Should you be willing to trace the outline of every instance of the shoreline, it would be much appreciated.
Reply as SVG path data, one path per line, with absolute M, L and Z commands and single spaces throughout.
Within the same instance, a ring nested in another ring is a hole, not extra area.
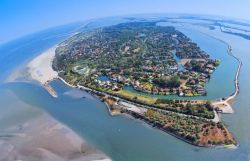
M 210 144 L 206 145 L 196 144 L 182 137 L 167 130 L 162 127 L 157 126 L 152 123 L 148 120 L 145 119 L 141 114 L 130 109 L 129 105 L 133 106 L 135 106 L 138 108 L 143 108 L 140 106 L 146 106 L 144 105 L 140 105 L 136 103 L 130 101 L 124 100 L 121 98 L 107 94 L 106 92 L 105 95 L 106 96 L 111 97 L 119 100 L 120 101 L 126 101 L 123 103 L 127 103 L 128 105 L 121 105 L 118 101 L 118 106 L 119 106 L 124 110 L 128 112 L 122 112 L 116 113 L 118 112 L 113 112 L 110 105 L 105 101 L 102 102 L 106 105 L 107 110 L 111 117 L 112 116 L 123 115 L 137 119 L 148 125 L 153 128 L 157 129 L 174 137 L 191 145 L 199 147 L 208 148 L 217 147 L 226 148 L 230 148 L 234 149 L 238 147 L 239 146 L 238 142 L 235 146 L 235 144 L 228 144 L 230 145 L 224 144 L 214 145 Z M 103 93 L 87 87 L 78 85 L 76 86 L 70 84 L 66 82 L 63 78 L 59 77 L 59 81 L 60 80 L 67 85 L 69 85 L 69 87 L 75 88 L 86 91 L 87 92 L 98 99 L 102 101 L 102 98 L 97 94 L 103 94 Z M 204 120 L 215 122 L 221 121 L 220 120 L 220 118 L 216 111 L 214 111 L 215 113 L 215 118 L 211 120 L 204 118 Z M 196 116 L 187 115 L 170 111 L 167 111 L 165 112 L 174 113 L 184 117 L 196 118 L 200 118 Z M 154 109 L 153 107 L 150 108 Z
M 235 90 L 233 95 L 229 96 L 226 100 L 228 102 L 233 99 L 238 95 L 239 91 L 239 76 L 242 65 L 243 65 L 241 60 L 237 57 L 235 55 L 234 56 L 232 52 L 232 48 L 229 44 L 229 51 L 227 51 L 231 54 L 228 54 L 235 58 L 238 62 L 238 65 L 237 70 L 235 76 L 235 81 L 234 79 L 235 85 Z
M 59 45 L 55 45 L 42 53 L 36 57 L 27 64 L 26 68 L 31 78 L 32 79 L 38 81 L 48 92 L 51 96 L 57 98 L 58 96 L 56 92 L 49 84 L 49 82 L 57 78 L 58 77 L 58 73 L 52 69 L 52 63 L 55 55 L 55 51 L 58 46 Z
M 231 105 L 236 96 L 239 94 L 239 76 L 242 65 L 242 61 L 234 55 L 233 55 L 232 51 L 232 47 L 229 44 L 222 40 L 219 40 L 228 45 L 228 54 L 234 58 L 238 61 L 237 72 L 236 70 L 234 82 L 235 89 L 233 93 L 227 97 L 223 99 L 222 98 L 218 101 L 217 101 L 212 104 L 220 108 L 221 109 L 222 109 L 222 114 L 223 113 L 231 114 L 235 112 L 234 111 Z M 222 108 L 221 108 L 220 106 L 222 106 Z M 223 110 L 224 109 L 226 110 Z
M 242 65 L 243 65 L 241 60 L 233 54 L 232 50 L 233 50 L 231 45 L 227 42 L 226 41 L 221 39 L 221 38 L 216 37 L 203 31 L 198 29 L 197 32 L 201 32 L 200 33 L 217 40 L 220 42 L 221 42 L 227 46 L 227 51 L 228 55 L 232 57 L 236 60 L 237 60 L 238 64 L 234 79 L 234 85 L 235 89 L 234 89 L 233 93 L 228 96 L 224 98 L 218 98 L 217 100 L 213 100 L 212 103 L 213 105 L 218 107 L 222 112 L 224 114 L 230 114 L 234 113 L 234 111 L 231 105 L 231 104 L 237 95 L 238 95 L 239 91 L 239 76 Z M 189 29 L 193 29 L 193 27 L 189 26 L 188 27 Z M 183 25 L 182 23 L 179 24 Z
M 243 65 L 241 60 L 233 54 L 232 50 L 233 50 L 231 45 L 225 41 L 221 39 L 220 39 L 208 34 L 201 31 L 199 31 L 199 32 L 215 39 L 225 44 L 226 45 L 228 49 L 227 50 L 228 55 L 232 57 L 237 60 L 238 64 L 234 79 L 234 86 L 235 88 L 233 93 L 225 98 L 221 98 L 217 101 L 214 101 L 213 104 L 214 105 L 218 107 L 222 110 L 222 113 L 226 114 L 230 114 L 234 113 L 234 111 L 231 105 L 231 104 L 237 95 L 238 95 L 239 91 L 239 76 L 242 65 Z M 223 107 L 220 107 L 221 106 Z
M 226 98 L 227 102 L 228 101 L 235 98 L 238 95 L 239 91 L 239 80 L 238 82 L 240 70 L 242 66 L 242 60 L 241 62 L 240 58 L 236 57 L 233 53 L 232 50 L 233 50 L 231 45 L 225 41 L 221 39 L 214 36 L 208 34 L 201 31 L 198 32 L 202 32 L 200 33 L 204 34 L 217 40 L 223 43 L 228 47 L 227 51 L 228 55 L 232 56 L 233 58 L 237 60 L 238 64 L 236 74 L 235 72 L 234 83 L 235 89 L 233 93 Z
M 34 119 L 34 120 L 27 122 L 27 124 L 31 124 L 33 126 L 27 127 L 27 130 L 31 131 L 36 127 L 35 131 L 41 131 L 40 133 L 34 134 L 30 134 L 30 137 L 34 137 L 32 142 L 39 142 L 39 147 L 41 143 L 42 144 L 36 136 L 37 136 L 44 131 L 46 135 L 41 137 L 47 137 L 50 133 L 49 131 L 45 132 L 44 129 L 36 130 L 45 124 L 51 126 L 55 124 L 55 128 L 44 127 L 51 131 L 65 131 L 62 133 L 58 133 L 54 139 L 47 138 L 49 139 L 51 144 L 46 144 L 47 150 L 42 148 L 38 148 L 39 153 L 36 151 L 34 155 L 37 155 L 37 153 L 42 156 L 47 157 L 47 156 L 52 158 L 44 158 L 50 161 L 56 161 L 59 157 L 61 159 L 57 161 L 65 160 L 73 160 L 79 157 L 78 159 L 100 161 L 112 161 L 109 157 L 99 150 L 95 148 L 88 144 L 85 140 L 72 130 L 66 125 L 56 120 L 44 111 L 42 109 L 43 116 Z M 42 53 L 27 63 L 23 68 L 16 71 L 14 77 L 13 75 L 9 77 L 8 81 L 14 81 L 20 78 L 26 81 L 34 80 L 40 84 L 53 98 L 57 98 L 58 96 L 55 90 L 49 84 L 52 80 L 59 79 L 57 72 L 52 69 L 52 62 L 55 55 L 55 51 L 57 44 Z M 61 145 L 55 149 L 56 153 L 52 152 L 47 149 L 51 149 L 53 150 L 54 143 Z M 25 143 L 30 139 L 20 138 L 20 141 Z M 71 157 L 67 156 L 73 149 L 75 154 L 69 154 Z M 20 150 L 26 149 L 27 148 L 23 145 Z M 59 152 L 61 147 L 63 152 L 57 153 L 57 148 Z M 0 135 L 0 148 L 1 146 L 1 133 Z M 26 154 L 27 157 L 31 156 L 31 154 Z M 26 73 L 25 77 L 22 76 L 23 73 Z M 40 119 L 43 121 L 36 121 Z M 61 139 L 60 142 L 56 140 Z M 26 161 L 26 158 L 22 159 Z M 15 147 L 16 145 L 12 146 Z M 0 158 L 1 161 L 1 155 Z
M 57 72 L 53 70 L 52 66 L 52 62 L 55 55 L 55 50 L 56 48 L 54 47 L 52 52 L 45 52 L 30 62 L 28 66 L 29 68 L 29 72 L 32 78 L 33 79 L 37 80 L 40 84 L 44 86 L 47 91 L 54 97 L 57 97 L 57 94 L 55 94 L 54 90 L 49 86 L 49 82 L 55 79 L 58 79 L 68 86 L 74 88 L 79 88 L 89 92 L 90 90 L 94 93 L 93 89 L 88 88 L 83 86 L 76 85 L 72 85 L 59 76 Z M 234 93 L 234 94 L 229 96 L 230 100 L 234 98 L 238 93 L 238 87 L 239 89 L 238 82 L 238 78 L 241 66 L 241 63 L 240 63 L 237 70 L 235 78 L 235 87 L 237 87 Z M 226 102 L 222 101 L 217 102 L 213 102 L 213 105 L 226 105 L 229 109 L 229 113 L 232 113 L 232 108 L 227 99 Z M 231 47 L 228 43 L 228 54 L 236 58 L 231 52 Z M 36 63 L 34 62 L 42 62 L 42 59 L 47 59 L 45 60 L 49 63 L 42 64 Z M 108 109 L 109 113 L 113 116 L 112 111 L 107 103 L 105 103 Z M 137 104 L 131 101 L 132 105 L 133 105 L 137 106 Z M 220 120 L 219 116 L 217 116 L 216 120 Z M 193 145 L 199 146 L 199 145 L 189 142 Z M 167 131 L 165 130 L 159 129 L 161 130 L 165 132 Z M 185 138 L 181 138 L 181 140 L 185 140 Z M 45 75 L 40 73 L 45 72 Z M 117 97 L 113 97 L 115 98 L 122 99 L 118 97 Z M 180 139 L 180 136 L 175 137 Z M 172 135 L 170 132 L 166 132 L 168 133 Z M 188 139 L 187 141 L 184 141 L 189 143 Z M 236 59 L 239 61 L 241 60 Z M 49 75 L 48 77 L 46 76 Z
M 238 82 L 240 70 L 242 66 L 242 61 L 232 53 L 232 49 L 233 50 L 231 46 L 226 40 L 221 40 L 223 39 L 214 36 L 203 31 L 199 29 L 196 30 L 196 31 L 207 36 L 217 40 L 220 42 L 221 42 L 227 46 L 227 51 L 228 55 L 233 57 L 233 58 L 237 60 L 238 64 L 236 73 L 235 74 L 234 81 L 234 85 L 235 87 L 234 92 L 225 98 L 219 98 L 215 100 L 212 101 L 212 104 L 216 106 L 222 110 L 222 113 L 226 114 L 230 114 L 234 113 L 234 111 L 231 105 L 232 102 L 234 98 L 238 95 L 239 91 L 239 80 Z M 185 26 L 190 29 L 194 29 L 196 26 L 192 24 L 191 25 L 189 24 L 191 26 Z M 184 27 L 185 21 L 184 23 L 180 22 L 178 22 L 176 23 Z M 221 32 L 221 28 L 220 26 L 220 30 Z
M 53 58 L 55 57 L 55 51 L 59 44 L 50 48 L 30 61 L 27 66 L 28 73 L 30 74 L 31 79 L 33 79 L 39 82 L 48 92 L 52 97 L 58 97 L 57 94 L 49 84 L 52 80 L 58 79 L 65 83 L 67 85 L 73 88 L 78 87 L 70 84 L 60 77 L 59 77 L 57 72 L 53 70 L 52 65 Z M 235 58 L 238 62 L 238 67 L 235 76 L 235 81 L 234 86 L 235 84 L 235 89 L 234 93 L 230 95 L 225 100 L 222 98 L 217 99 L 219 100 L 212 100 L 212 104 L 217 107 L 223 112 L 221 113 L 227 113 L 229 114 L 234 112 L 230 104 L 230 100 L 231 102 L 237 95 L 239 91 L 239 88 L 238 79 L 242 63 L 240 59 L 233 55 L 231 46 L 226 42 L 210 35 L 207 36 L 209 36 L 214 38 L 222 42 L 228 46 L 228 50 L 227 51 L 229 55 Z M 202 33 L 207 35 L 208 34 L 201 32 Z M 47 63 L 42 63 L 45 62 Z

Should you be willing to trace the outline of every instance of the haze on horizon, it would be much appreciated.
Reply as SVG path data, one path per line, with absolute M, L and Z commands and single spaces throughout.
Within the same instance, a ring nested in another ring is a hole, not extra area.
M 155 1 L 147 0 L 118 0 L 90 0 L 39 0 L 0 0 L 0 18 L 1 22 L 0 39 L 0 44 L 34 32 L 55 26 L 61 25 L 73 22 L 82 21 L 88 19 L 112 16 L 117 16 L 133 14 L 154 13 L 179 13 L 196 14 L 215 15 L 240 19 L 250 20 L 250 0 L 240 0 L 236 1 L 232 0 L 222 0 L 218 1 L 214 0 L 207 1 L 193 0 L 153 0 Z

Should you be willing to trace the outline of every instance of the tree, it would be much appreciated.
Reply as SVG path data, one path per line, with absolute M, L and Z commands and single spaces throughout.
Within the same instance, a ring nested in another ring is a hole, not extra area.
M 206 101 L 205 106 L 209 111 L 213 111 L 213 108 L 210 101 Z
M 179 77 L 177 76 L 173 76 L 169 78 L 164 78 L 154 79 L 153 82 L 154 83 L 158 86 L 164 88 L 175 88 L 179 87 L 181 83 Z
M 192 114 L 192 105 L 189 103 L 187 103 L 186 106 L 187 114 Z

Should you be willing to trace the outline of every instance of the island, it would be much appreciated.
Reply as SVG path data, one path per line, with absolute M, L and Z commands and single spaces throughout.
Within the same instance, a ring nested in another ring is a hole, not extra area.
M 182 140 L 194 145 L 207 147 L 218 145 L 232 146 L 238 143 L 220 120 L 217 113 L 221 110 L 208 100 L 181 100 L 161 99 L 153 96 L 156 95 L 178 95 L 182 97 L 193 97 L 206 95 L 205 85 L 209 80 L 213 73 L 220 64 L 220 60 L 212 59 L 198 45 L 185 35 L 173 27 L 163 26 L 156 26 L 157 22 L 152 21 L 150 22 L 133 22 L 104 27 L 78 33 L 60 44 L 55 50 L 55 57 L 52 63 L 52 67 L 58 74 L 59 79 L 71 86 L 80 88 L 89 92 L 105 102 L 111 114 L 127 114 L 143 121 Z M 128 88 L 132 88 L 139 92 L 148 94 L 147 96 L 126 90 Z

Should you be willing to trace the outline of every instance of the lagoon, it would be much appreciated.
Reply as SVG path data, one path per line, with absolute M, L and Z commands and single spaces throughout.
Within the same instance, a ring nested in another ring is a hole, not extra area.
M 218 99 L 226 97 L 230 95 L 234 92 L 234 79 L 235 73 L 237 69 L 238 61 L 234 58 L 228 54 L 228 45 L 212 37 L 200 32 L 193 29 L 176 26 L 176 29 L 180 31 L 186 35 L 190 38 L 201 47 L 201 49 L 208 53 L 212 59 L 218 59 L 222 62 L 220 64 L 215 71 L 211 76 L 211 78 L 207 84 L 206 83 L 205 87 L 207 91 L 207 96 L 189 97 L 180 97 L 176 95 L 156 95 L 145 93 L 139 92 L 135 90 L 131 87 L 126 87 L 125 89 L 129 91 L 134 92 L 141 95 L 151 96 L 163 99 L 202 99 L 211 100 Z M 164 23 L 160 23 L 161 26 L 164 26 Z M 166 23 L 167 26 L 170 23 Z
M 250 141 L 249 137 L 250 129 L 249 123 L 250 108 L 249 103 L 250 87 L 249 85 L 250 79 L 249 75 L 250 71 L 249 59 L 250 61 L 250 44 L 243 40 L 231 35 L 230 40 L 231 46 L 236 49 L 237 55 L 243 60 L 243 66 L 240 77 L 240 92 L 233 104 L 236 114 L 223 116 L 223 121 L 235 136 L 240 145 L 237 149 L 211 148 L 200 148 L 187 144 L 140 121 L 126 116 L 110 116 L 105 105 L 100 101 L 94 97 L 83 91 L 76 90 L 76 91 L 57 80 L 50 82 L 58 94 L 58 98 L 56 99 L 50 96 L 45 89 L 36 83 L 23 82 L 1 83 L 0 88 L 0 111 L 3 112 L 12 105 L 14 111 L 21 107 L 20 102 L 30 105 L 25 111 L 19 113 L 19 118 L 14 115 L 8 116 L 14 119 L 21 120 L 27 117 L 35 117 L 38 109 L 45 110 L 56 119 L 65 124 L 96 147 L 101 150 L 109 156 L 115 161 L 187 161 L 185 160 L 200 161 L 222 160 L 231 161 L 245 161 L 250 160 Z M 234 76 L 237 66 L 237 61 L 227 54 L 227 45 L 209 36 L 203 34 L 197 31 L 182 28 L 182 32 L 191 37 L 193 41 L 197 42 L 201 47 L 213 57 L 221 60 L 221 64 L 215 72 L 207 86 L 208 94 L 207 99 L 213 99 L 228 96 L 234 91 L 234 83 L 233 85 Z M 44 37 L 41 35 L 35 35 L 1 47 L 0 51 L 7 54 L 11 49 L 15 49 L 15 55 L 12 55 L 12 59 L 17 58 L 18 65 L 33 57 L 43 50 L 40 46 L 44 46 L 44 50 L 65 39 L 51 36 L 45 42 L 41 41 Z M 0 128 L 9 124 L 10 119 L 0 119 Z M 54 35 L 54 30 L 48 30 L 43 34 L 48 35 Z M 1 62 L 4 60 L 10 60 L 9 56 L 1 57 Z M 75 92 L 88 97 L 76 97 Z M 11 105 L 7 103 L 17 99 L 20 100 Z M 1 70 L 9 69 L 9 66 L 2 66 Z M 1 78 L 3 79 L 8 75 L 4 72 Z M 28 46 L 21 46 L 19 45 L 28 42 Z M 25 58 L 19 53 L 26 53 Z M 61 31 L 59 35 L 65 33 L 65 31 Z M 241 44 L 247 44 L 243 47 L 240 47 Z M 33 41 L 35 36 L 38 41 Z M 13 62 L 12 66 L 13 70 L 15 66 Z

